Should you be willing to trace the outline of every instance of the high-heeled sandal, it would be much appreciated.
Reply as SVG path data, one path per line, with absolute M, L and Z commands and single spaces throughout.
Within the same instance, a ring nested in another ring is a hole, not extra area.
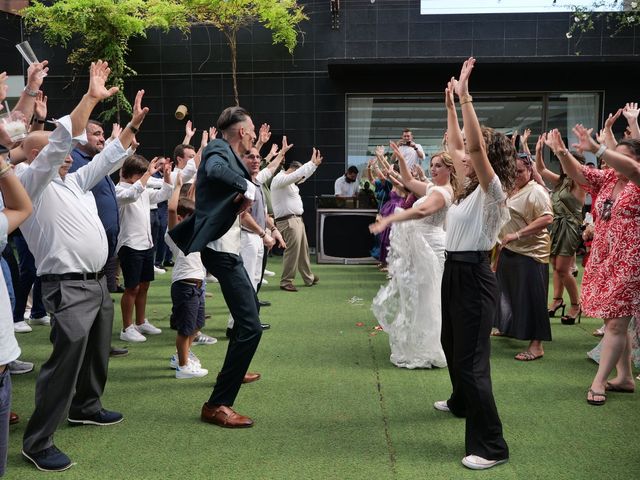
M 561 318 L 561 323 L 565 325 L 574 325 L 577 319 L 578 323 L 580 323 L 581 319 L 581 312 L 582 312 L 580 304 L 575 304 L 571 303 L 572 308 L 573 307 L 579 307 L 579 309 L 576 315 L 572 317 L 573 316 L 567 315 L 563 315 Z
M 562 317 L 563 315 L 564 317 L 566 304 L 564 302 L 563 298 L 559 298 L 555 297 L 553 298 L 554 302 L 560 299 L 561 303 L 553 309 L 548 309 L 548 313 L 550 318 L 555 317 L 556 312 L 561 308 L 562 310 Z

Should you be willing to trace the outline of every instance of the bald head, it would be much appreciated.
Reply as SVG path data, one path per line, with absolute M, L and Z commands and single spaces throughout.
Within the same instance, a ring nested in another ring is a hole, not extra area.
M 43 148 L 48 144 L 50 132 L 44 131 L 36 131 L 29 133 L 27 137 L 23 140 L 22 144 L 22 148 L 26 157 L 26 161 L 30 164 L 36 157 Z

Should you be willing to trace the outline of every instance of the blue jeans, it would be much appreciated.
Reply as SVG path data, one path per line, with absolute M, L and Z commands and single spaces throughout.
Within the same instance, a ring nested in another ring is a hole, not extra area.
M 36 275 L 36 271 L 35 260 L 29 249 L 27 244 L 22 235 L 15 235 L 14 240 L 19 259 L 20 280 L 19 285 L 14 285 L 16 300 L 14 311 L 14 323 L 23 321 L 28 296 L 33 285 L 33 299 L 31 313 L 31 318 L 41 318 L 46 315 L 46 311 L 42 301 L 41 286 L 40 280 Z
M 4 372 L 0 376 L 0 476 L 4 476 L 7 460 L 9 433 L 10 410 L 11 402 L 11 380 L 8 365 Z
M 6 284 L 11 306 L 13 312 L 16 302 L 15 295 L 11 273 L 9 265 L 6 260 L 2 257 L 0 257 L 0 267 L 2 268 L 2 272 Z

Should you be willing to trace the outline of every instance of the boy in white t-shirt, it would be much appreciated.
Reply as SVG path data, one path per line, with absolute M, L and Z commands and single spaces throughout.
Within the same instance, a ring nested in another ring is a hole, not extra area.
M 120 181 L 115 187 L 120 219 L 120 229 L 116 250 L 119 258 L 124 280 L 125 291 L 122 296 L 121 303 L 123 326 L 120 336 L 121 340 L 131 342 L 144 342 L 147 338 L 142 334 L 160 334 L 161 330 L 150 323 L 145 317 L 146 302 L 148 289 L 154 278 L 154 254 L 150 220 L 150 204 L 165 201 L 172 195 L 171 164 L 155 157 L 150 163 L 141 155 L 133 155 L 125 160 L 120 175 Z M 158 171 L 163 171 L 164 182 L 159 190 L 146 188 L 149 178 Z M 133 322 L 134 306 L 136 315 L 135 326 Z
M 206 271 L 201 261 L 199 252 L 195 252 L 185 256 L 166 232 L 164 240 L 174 255 L 175 263 L 172 272 L 171 296 L 173 305 L 170 320 L 170 326 L 177 331 L 176 338 L 176 345 L 177 353 L 170 358 L 170 366 L 175 369 L 175 378 L 182 379 L 207 376 L 208 370 L 202 368 L 199 360 L 190 350 L 195 338 L 199 331 L 204 325 L 205 315 L 205 291 L 204 282 Z M 177 176 L 175 189 L 168 203 L 168 228 L 170 229 L 187 217 L 193 214 L 195 207 L 194 201 L 186 197 L 180 197 L 181 183 L 181 175 Z

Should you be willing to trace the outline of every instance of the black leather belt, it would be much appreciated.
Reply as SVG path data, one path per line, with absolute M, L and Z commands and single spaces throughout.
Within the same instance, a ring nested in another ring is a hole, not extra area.
M 455 252 L 445 251 L 445 256 L 446 260 L 451 261 L 458 262 L 471 263 L 475 264 L 482 263 L 489 260 L 491 255 L 491 251 L 457 251 Z
M 48 274 L 42 275 L 40 277 L 41 281 L 48 282 L 53 282 L 65 280 L 97 280 L 101 279 L 104 275 L 104 270 L 99 272 L 81 273 Z
M 295 217 L 302 217 L 302 215 L 292 214 L 288 215 L 287 215 L 275 219 L 276 222 L 280 221 L 284 221 Z
M 198 279 L 182 279 L 178 281 L 195 286 L 199 289 L 202 287 L 203 283 L 203 281 Z

